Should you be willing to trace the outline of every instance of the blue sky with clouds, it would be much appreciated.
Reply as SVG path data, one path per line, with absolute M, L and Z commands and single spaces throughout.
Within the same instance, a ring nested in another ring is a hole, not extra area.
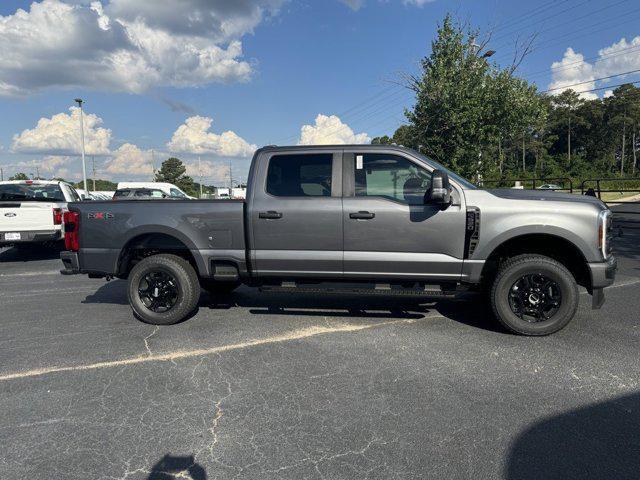
M 172 153 L 188 162 L 193 175 L 197 157 L 201 156 L 207 184 L 224 182 L 230 161 L 236 178 L 244 177 L 254 146 L 272 143 L 366 142 L 371 137 L 392 132 L 403 120 L 402 109 L 411 105 L 411 94 L 393 84 L 401 72 L 415 72 L 418 60 L 428 52 L 439 21 L 449 12 L 481 28 L 496 30 L 489 47 L 496 50 L 495 61 L 509 64 L 515 41 L 537 31 L 534 49 L 518 69 L 518 74 L 536 82 L 541 90 L 581 83 L 584 90 L 640 79 L 638 74 L 612 78 L 609 82 L 594 79 L 640 68 L 640 4 L 635 0 L 569 0 L 518 2 L 503 0 L 454 1 L 392 0 L 105 0 L 101 2 L 50 0 L 39 2 L 4 0 L 0 5 L 0 163 L 6 175 L 21 171 L 35 172 L 36 164 L 43 175 L 61 175 L 74 180 L 79 175 L 77 111 L 69 110 L 76 95 L 86 100 L 88 152 L 95 155 L 99 178 L 150 178 L 152 156 L 158 163 Z

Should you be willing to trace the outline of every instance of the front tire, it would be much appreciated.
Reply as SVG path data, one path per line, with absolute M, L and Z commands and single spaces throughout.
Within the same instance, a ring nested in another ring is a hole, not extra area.
M 542 255 L 525 254 L 508 259 L 500 268 L 491 288 L 490 299 L 493 312 L 499 323 L 512 333 L 531 336 L 540 336 L 552 334 L 562 329 L 571 321 L 577 309 L 579 298 L 577 284 L 573 276 L 564 265 L 553 259 Z
M 128 299 L 135 316 L 144 322 L 156 325 L 166 325 L 178 323 L 188 317 L 196 308 L 200 295 L 200 287 L 197 275 L 192 266 L 184 259 L 175 255 L 167 254 L 157 254 L 145 258 L 136 264 L 131 271 L 128 278 Z

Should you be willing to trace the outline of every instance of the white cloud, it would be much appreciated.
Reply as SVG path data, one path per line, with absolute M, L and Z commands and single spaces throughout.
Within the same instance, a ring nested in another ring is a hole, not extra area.
M 301 133 L 298 145 L 343 144 L 360 144 L 369 143 L 371 139 L 366 133 L 355 134 L 351 128 L 334 115 L 328 116 L 320 114 L 316 117 L 314 125 L 303 125 L 301 129 Z
M 612 82 L 621 83 L 628 75 L 622 75 L 607 79 L 598 81 L 597 78 L 603 78 L 634 70 L 640 69 L 640 35 L 628 42 L 624 37 L 619 41 L 598 51 L 598 57 L 594 63 L 584 62 L 584 55 L 577 53 L 571 48 L 567 49 L 561 61 L 552 63 L 552 81 L 548 86 L 552 94 L 558 94 L 569 87 L 577 92 L 582 92 L 581 97 L 587 99 L 598 98 L 596 93 L 587 91 Z M 604 96 L 612 95 L 612 90 L 606 90 Z
M 77 155 L 81 152 L 80 129 L 80 111 L 78 107 L 70 107 L 70 114 L 62 113 L 54 115 L 50 118 L 41 118 L 34 129 L 27 129 L 19 134 L 14 135 L 11 150 L 16 153 L 30 153 L 50 155 Z M 84 114 L 84 125 L 85 149 L 86 155 L 104 155 L 109 153 L 109 145 L 111 138 L 111 130 L 101 127 L 102 119 L 94 114 Z
M 225 164 L 208 161 L 201 161 L 199 166 L 197 162 L 185 162 L 186 170 L 187 175 L 191 176 L 198 183 L 202 174 L 203 184 L 224 184 L 229 182 L 229 166 Z
M 602 77 L 619 73 L 640 69 L 640 36 L 637 36 L 629 42 L 624 38 L 608 47 L 601 49 L 598 53 L 599 57 L 595 64 L 595 68 L 598 77 Z M 625 76 L 616 77 L 616 81 L 625 78 Z
M 146 175 L 150 176 L 153 174 L 152 153 L 150 150 L 142 150 L 137 146 L 126 142 L 113 152 L 111 159 L 106 162 L 104 169 L 105 172 L 112 174 Z
M 258 147 L 249 143 L 232 131 L 228 131 L 218 134 L 209 131 L 212 124 L 212 119 L 208 117 L 196 116 L 187 118 L 184 124 L 180 125 L 173 135 L 171 140 L 167 145 L 170 151 L 177 153 L 200 154 L 211 154 L 224 157 L 250 157 Z
M 436 0 L 403 0 L 403 4 L 408 5 L 412 5 L 416 6 L 421 7 L 428 3 L 435 1 Z
M 612 96 L 613 96 L 613 90 L 606 90 L 603 95 L 603 98 L 608 98 Z
M 587 62 L 584 62 L 584 55 L 574 52 L 573 48 L 567 48 L 561 61 L 552 63 L 552 80 L 548 88 L 552 94 L 559 94 L 568 87 L 579 83 L 581 84 L 571 88 L 577 92 L 581 92 L 595 88 L 595 75 L 593 66 Z M 579 96 L 586 99 L 593 99 L 598 97 L 595 93 L 583 93 Z
M 340 2 L 346 5 L 351 9 L 354 11 L 358 11 L 364 4 L 364 0 L 340 0 Z
M 214 2 L 206 0 L 113 0 L 109 3 L 92 2 L 90 6 L 81 1 L 71 4 L 56 0 L 31 3 L 29 11 L 18 9 L 14 14 L 0 17 L 0 95 L 25 95 L 51 87 L 83 87 L 91 89 L 139 93 L 156 86 L 195 86 L 218 82 L 246 81 L 253 71 L 250 64 L 242 59 L 241 36 L 250 32 L 269 14 L 275 14 L 283 0 L 222 0 Z

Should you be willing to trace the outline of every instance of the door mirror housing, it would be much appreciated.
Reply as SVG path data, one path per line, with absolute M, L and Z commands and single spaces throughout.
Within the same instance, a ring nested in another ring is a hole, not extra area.
M 451 189 L 447 172 L 435 168 L 432 173 L 432 177 L 431 188 L 427 191 L 426 200 L 430 203 L 438 204 L 445 208 L 449 206 L 451 202 Z

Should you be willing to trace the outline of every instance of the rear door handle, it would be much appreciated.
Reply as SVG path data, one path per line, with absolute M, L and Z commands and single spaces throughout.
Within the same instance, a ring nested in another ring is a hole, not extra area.
M 262 219 L 279 219 L 283 216 L 281 212 L 272 211 L 268 211 L 266 212 L 260 212 L 259 214 L 259 218 Z
M 350 219 L 358 219 L 367 220 L 372 219 L 375 217 L 375 213 L 373 213 L 365 211 L 361 211 L 357 212 L 354 212 L 349 214 Z

